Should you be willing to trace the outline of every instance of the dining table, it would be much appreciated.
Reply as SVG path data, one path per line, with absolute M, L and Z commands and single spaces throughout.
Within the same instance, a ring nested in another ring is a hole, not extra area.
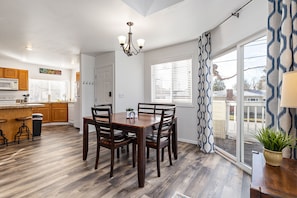
M 145 155 L 146 141 L 146 135 L 152 132 L 154 126 L 160 123 L 161 116 L 154 114 L 139 114 L 133 118 L 127 118 L 126 112 L 119 113 L 112 113 L 112 125 L 114 129 L 120 129 L 118 130 L 128 131 L 136 134 L 138 148 L 137 150 L 138 154 L 137 157 L 137 161 L 138 181 L 139 187 L 144 187 L 145 181 L 146 159 Z M 83 117 L 83 160 L 87 159 L 88 152 L 89 130 L 89 125 L 95 125 L 95 121 L 93 120 L 92 116 Z M 177 159 L 177 119 L 175 117 L 172 132 L 172 149 L 175 159 Z

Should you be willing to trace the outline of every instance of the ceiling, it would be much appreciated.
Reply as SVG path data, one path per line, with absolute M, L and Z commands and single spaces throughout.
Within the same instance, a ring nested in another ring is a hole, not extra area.
M 78 66 L 78 55 L 82 53 L 94 55 L 106 52 L 121 50 L 117 38 L 120 35 L 127 35 L 128 29 L 126 22 L 131 21 L 135 23 L 132 27 L 133 39 L 136 45 L 136 39 L 141 38 L 145 39 L 144 51 L 180 43 L 196 39 L 204 32 L 214 27 L 249 0 L 136 0 L 25 0 L 7 0 L 0 2 L 0 59 L 15 59 L 22 62 L 61 68 L 74 68 Z M 32 52 L 25 49 L 27 45 L 32 46 Z

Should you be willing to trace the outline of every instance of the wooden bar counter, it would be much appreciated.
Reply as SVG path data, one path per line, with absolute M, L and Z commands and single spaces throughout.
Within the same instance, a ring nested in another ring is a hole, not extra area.
M 15 118 L 20 117 L 32 116 L 32 108 L 37 107 L 41 107 L 44 105 L 42 104 L 7 104 L 3 105 L 0 105 L 0 119 L 6 119 L 7 121 L 6 123 L 2 123 L 0 124 L 0 128 L 2 129 L 4 134 L 8 140 L 8 142 L 12 142 L 14 141 L 14 137 L 22 123 L 15 120 Z M 28 120 L 27 122 L 26 120 L 26 124 L 29 128 L 32 135 L 32 120 Z M 24 137 L 20 139 L 27 138 L 25 137 Z

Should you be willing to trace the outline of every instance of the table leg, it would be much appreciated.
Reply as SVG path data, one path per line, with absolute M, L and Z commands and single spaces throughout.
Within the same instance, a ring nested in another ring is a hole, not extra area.
M 88 135 L 89 132 L 88 127 L 88 123 L 86 119 L 84 119 L 83 122 L 83 160 L 86 160 L 87 159 L 88 151 L 88 142 L 89 136 L 88 138 L 89 133 Z
M 178 157 L 178 153 L 177 138 L 177 119 L 175 119 L 172 130 L 172 150 L 174 154 L 174 158 L 177 159 Z
M 145 179 L 145 168 L 146 164 L 145 151 L 146 144 L 145 140 L 146 134 L 146 129 L 144 128 L 137 131 L 136 135 L 137 134 L 138 152 L 137 166 L 138 170 L 138 179 L 139 187 L 144 187 Z

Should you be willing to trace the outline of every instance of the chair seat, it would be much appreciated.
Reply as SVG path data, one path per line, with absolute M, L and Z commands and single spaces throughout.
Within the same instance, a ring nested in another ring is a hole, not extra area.
M 29 120 L 33 117 L 30 116 L 26 116 L 28 117 L 23 117 L 15 118 L 16 121 L 24 121 Z
M 119 130 L 114 130 L 114 140 L 115 142 L 119 142 L 125 140 L 126 136 L 126 134 Z M 110 139 L 110 133 L 108 132 L 101 132 L 100 134 L 102 138 L 109 139 Z
M 151 134 L 147 136 L 146 137 L 146 141 L 157 142 L 158 136 L 155 134 Z M 168 140 L 168 138 L 164 136 L 165 137 L 161 137 L 160 139 L 160 142 Z
M 115 147 L 115 148 L 119 147 L 128 143 L 133 139 L 129 138 L 125 137 L 126 138 L 114 140 L 114 141 L 113 143 L 111 139 L 103 138 L 100 139 L 100 143 L 103 147 L 104 145 L 106 146 L 110 145 L 111 147 L 114 143 Z

